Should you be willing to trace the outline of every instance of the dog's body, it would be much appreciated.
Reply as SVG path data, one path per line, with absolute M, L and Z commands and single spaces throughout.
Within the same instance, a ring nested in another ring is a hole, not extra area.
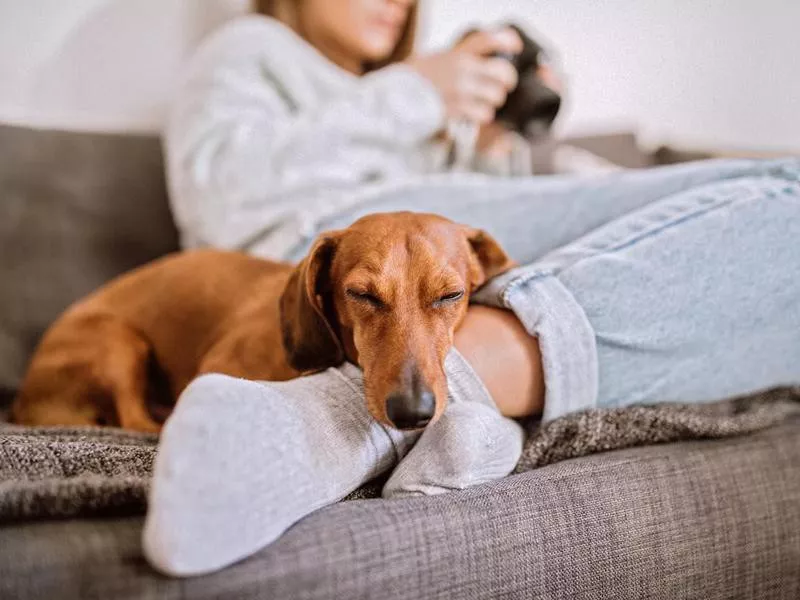
M 34 425 L 114 424 L 146 432 L 161 429 L 151 410 L 156 396 L 162 405 L 173 403 L 192 379 L 201 374 L 215 372 L 255 380 L 282 381 L 349 360 L 364 367 L 368 408 L 377 419 L 400 427 L 422 426 L 442 412 L 447 393 L 442 366 L 455 329 L 465 314 L 469 293 L 491 276 L 511 265 L 509 259 L 488 235 L 431 215 L 397 213 L 365 217 L 346 230 L 324 234 L 300 266 L 273 262 L 233 252 L 198 250 L 166 257 L 121 276 L 67 310 L 44 335 L 34 355 L 13 408 L 14 421 Z
M 174 399 L 197 374 L 217 372 L 254 379 L 285 380 L 299 375 L 289 365 L 282 345 L 278 301 L 294 266 L 276 263 L 232 252 L 202 250 L 170 255 L 123 275 L 67 310 L 44 335 L 31 362 L 12 414 L 19 423 L 44 425 L 115 423 L 130 429 L 157 431 L 160 425 L 149 415 L 145 400 Z

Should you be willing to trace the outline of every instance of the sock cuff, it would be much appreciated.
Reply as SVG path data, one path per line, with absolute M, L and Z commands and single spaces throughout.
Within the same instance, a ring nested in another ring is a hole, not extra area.
M 477 402 L 498 410 L 496 404 L 488 390 L 473 368 L 455 348 L 452 348 L 446 357 L 444 367 L 447 378 L 450 402 Z

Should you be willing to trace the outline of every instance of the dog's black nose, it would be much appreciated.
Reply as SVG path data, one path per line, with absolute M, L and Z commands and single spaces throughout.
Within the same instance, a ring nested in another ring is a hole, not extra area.
M 402 392 L 397 392 L 389 396 L 386 401 L 386 413 L 388 418 L 395 427 L 402 430 L 424 428 L 433 417 L 435 412 L 435 396 L 430 390 L 422 389 L 416 393 Z

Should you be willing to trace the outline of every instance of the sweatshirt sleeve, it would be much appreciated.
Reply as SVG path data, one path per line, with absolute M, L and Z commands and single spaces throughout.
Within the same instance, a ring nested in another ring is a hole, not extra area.
M 390 177 L 403 166 L 403 157 L 429 139 L 444 126 L 444 108 L 438 94 L 429 82 L 404 65 L 395 65 L 347 82 L 346 86 L 328 85 L 325 78 L 349 76 L 337 70 L 291 32 L 259 16 L 219 33 L 197 54 L 175 98 L 165 137 L 169 182 L 174 211 L 182 230 L 191 230 L 191 238 L 222 248 L 243 248 L 295 199 L 319 190 L 354 189 L 357 185 Z M 331 87 L 342 90 L 325 98 L 325 91 Z M 310 77 L 302 72 L 309 68 L 320 70 Z

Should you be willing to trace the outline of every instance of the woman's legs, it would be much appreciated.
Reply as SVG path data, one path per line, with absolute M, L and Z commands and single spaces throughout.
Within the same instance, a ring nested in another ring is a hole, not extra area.
M 796 161 L 745 164 L 736 181 L 713 183 L 644 204 L 646 208 L 611 223 L 539 261 L 494 280 L 479 295 L 484 303 L 512 310 L 539 345 L 519 352 L 534 361 L 540 349 L 545 383 L 545 418 L 592 406 L 668 400 L 703 401 L 800 379 L 800 164 Z M 174 574 L 206 573 L 248 555 L 269 542 L 304 515 L 347 494 L 356 485 L 393 465 L 416 439 L 381 428 L 366 413 L 358 369 L 348 366 L 281 384 L 264 384 L 214 376 L 203 377 L 190 386 L 164 431 L 155 470 L 145 534 L 145 555 L 158 568 Z M 492 398 L 474 371 L 455 352 L 447 361 L 451 403 L 441 420 L 426 430 L 386 486 L 391 494 L 433 493 L 481 482 L 510 472 L 520 452 L 520 430 L 491 410 Z M 541 390 L 534 380 L 526 389 Z
M 536 262 L 498 277 L 479 293 L 479 301 L 513 310 L 529 334 L 536 336 L 542 353 L 546 394 L 543 413 L 547 419 L 590 406 L 613 406 L 664 401 L 703 402 L 749 392 L 757 389 L 800 381 L 800 160 L 770 161 L 767 173 L 701 186 L 669 197 L 619 219 Z M 512 370 L 493 374 L 498 378 L 513 376 Z
M 734 178 L 767 175 L 776 163 L 769 161 L 739 160 L 714 160 L 643 170 L 634 170 L 584 178 L 564 177 L 541 177 L 506 179 L 479 177 L 462 179 L 458 178 L 413 183 L 372 197 L 353 209 L 329 219 L 320 225 L 320 229 L 336 229 L 345 227 L 364 214 L 402 210 L 437 213 L 462 223 L 486 229 L 519 264 L 527 264 L 624 215 L 679 192 Z M 298 244 L 289 257 L 294 260 L 302 259 L 313 239 Z
M 498 278 L 481 293 L 485 302 L 511 309 L 519 320 L 501 311 L 475 307 L 456 339 L 456 345 L 485 384 L 503 414 L 516 416 L 544 411 L 546 420 L 592 406 L 614 406 L 665 401 L 698 402 L 714 400 L 778 385 L 800 383 L 800 161 L 773 162 L 768 176 L 743 177 L 679 193 L 617 220 L 541 260 Z M 419 482 L 436 479 L 437 470 L 427 466 L 444 453 L 434 451 L 459 433 L 445 428 L 431 441 L 433 431 L 425 433 L 388 482 L 390 488 L 397 477 L 406 483 L 406 494 L 425 489 Z
M 557 254 L 565 261 L 579 246 L 564 248 L 567 244 L 590 232 L 619 218 L 687 190 L 700 194 L 713 194 L 713 187 L 722 181 L 779 177 L 797 161 L 716 160 L 638 171 L 630 171 L 582 179 L 552 177 L 466 182 L 452 180 L 413 186 L 387 194 L 364 204 L 356 211 L 338 217 L 326 225 L 334 228 L 343 227 L 361 215 L 373 212 L 405 209 L 436 212 L 457 220 L 489 230 L 517 261 L 529 264 L 557 248 Z M 539 357 L 538 339 L 529 338 L 526 342 L 519 322 L 486 309 L 479 313 L 471 311 L 455 340 L 456 346 L 474 367 L 486 384 L 504 414 L 511 416 L 541 412 L 543 400 L 541 364 L 530 361 Z M 578 360 L 574 368 L 564 367 L 576 372 L 590 364 L 585 360 Z M 589 353 L 586 348 L 575 355 Z M 571 302 L 569 295 L 563 302 Z

